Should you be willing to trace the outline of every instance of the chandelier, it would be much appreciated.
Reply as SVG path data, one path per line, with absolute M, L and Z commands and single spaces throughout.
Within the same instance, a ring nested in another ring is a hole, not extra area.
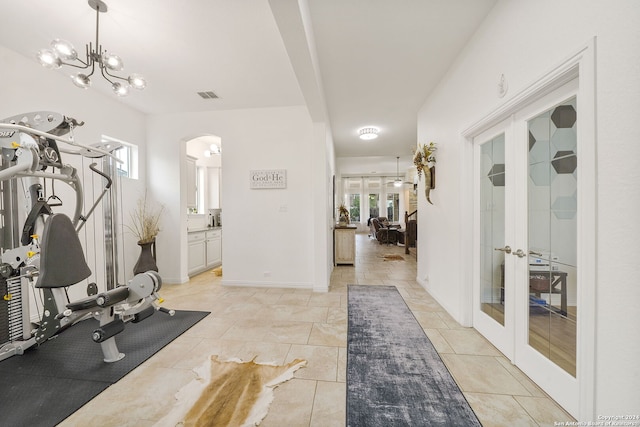
M 86 71 L 81 71 L 71 76 L 73 82 L 77 87 L 87 89 L 91 84 L 91 77 L 98 67 L 102 76 L 110 83 L 115 94 L 119 96 L 126 96 L 131 88 L 142 90 L 146 87 L 146 80 L 139 74 L 132 74 L 127 77 L 121 77 L 113 73 L 124 70 L 123 62 L 120 57 L 103 49 L 99 42 L 99 19 L 100 13 L 106 13 L 108 9 L 106 4 L 100 0 L 88 0 L 89 6 L 96 11 L 96 28 L 95 47 L 90 43 L 86 45 L 86 56 L 85 60 L 80 59 L 76 50 L 70 42 L 60 39 L 56 39 L 51 42 L 51 48 L 42 49 L 36 54 L 40 64 L 47 68 L 57 69 L 64 65 L 75 67 Z

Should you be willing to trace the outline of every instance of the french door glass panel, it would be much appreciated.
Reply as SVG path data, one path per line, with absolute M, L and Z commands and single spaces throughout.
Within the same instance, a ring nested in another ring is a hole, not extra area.
M 399 193 L 387 193 L 386 208 L 386 213 L 387 217 L 390 222 L 399 222 Z
M 504 315 L 505 249 L 505 135 L 502 134 L 482 144 L 480 148 L 480 176 L 478 177 L 480 186 L 480 309 L 499 324 L 504 325 L 505 320 Z
M 356 223 L 360 221 L 360 193 L 356 194 L 348 194 L 349 205 L 350 223 Z
M 369 218 L 376 218 L 380 216 L 379 213 L 379 203 L 380 195 L 376 193 L 370 193 L 369 195 L 368 193 L 369 207 Z
M 576 373 L 577 257 L 577 120 L 576 97 L 572 97 L 527 121 L 529 141 L 528 162 L 528 192 L 529 313 L 528 344 L 550 360 L 575 377 Z

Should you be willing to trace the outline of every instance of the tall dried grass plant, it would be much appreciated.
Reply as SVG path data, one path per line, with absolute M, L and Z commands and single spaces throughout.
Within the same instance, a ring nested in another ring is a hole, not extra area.
M 155 238 L 160 230 L 159 225 L 161 215 L 164 209 L 164 206 L 149 206 L 146 191 L 144 197 L 138 198 L 136 209 L 132 212 L 130 214 L 132 225 L 127 227 L 138 239 L 138 244 L 148 243 L 154 241 Z

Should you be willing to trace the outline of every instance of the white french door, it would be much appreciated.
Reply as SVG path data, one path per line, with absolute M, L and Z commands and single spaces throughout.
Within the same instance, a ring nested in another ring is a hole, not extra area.
M 573 414 L 578 414 L 579 394 L 577 371 L 578 352 L 577 337 L 578 330 L 579 258 L 578 234 L 579 156 L 578 132 L 580 121 L 577 78 L 515 112 L 507 119 L 474 137 L 474 228 L 475 232 L 474 269 L 474 327 L 485 336 L 507 357 L 568 411 Z
M 506 120 L 474 138 L 475 190 L 474 204 L 475 208 L 474 227 L 478 244 L 475 255 L 474 318 L 474 327 L 484 335 L 503 353 L 511 360 L 514 356 L 515 337 L 514 302 L 510 283 L 506 283 L 505 279 L 511 279 L 515 260 L 510 256 L 515 238 L 515 228 L 513 223 L 515 203 L 514 199 L 513 161 L 506 161 L 513 158 L 513 142 L 511 120 Z

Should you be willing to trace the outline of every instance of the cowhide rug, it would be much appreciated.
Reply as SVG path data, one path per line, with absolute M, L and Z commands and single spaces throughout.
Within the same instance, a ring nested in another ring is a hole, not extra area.
M 194 426 L 257 426 L 267 414 L 269 406 L 273 400 L 273 389 L 279 384 L 292 378 L 295 371 L 307 364 L 305 360 L 297 359 L 283 366 L 255 363 L 254 360 L 243 362 L 237 359 L 221 362 L 215 354 L 201 366 L 193 370 L 199 376 L 175 394 L 176 401 L 172 410 L 156 424 L 157 427 Z

